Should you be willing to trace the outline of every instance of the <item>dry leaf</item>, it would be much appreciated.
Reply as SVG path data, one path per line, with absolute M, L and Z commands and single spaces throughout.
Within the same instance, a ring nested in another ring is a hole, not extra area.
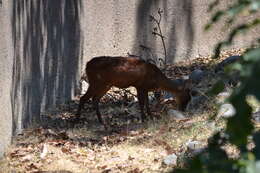
M 66 154 L 70 153 L 71 150 L 67 148 L 63 147 L 62 146 L 61 151 L 64 153 L 68 153 Z
M 141 172 L 139 168 L 136 168 L 132 170 L 127 172 L 128 173 L 142 173 L 142 170 Z

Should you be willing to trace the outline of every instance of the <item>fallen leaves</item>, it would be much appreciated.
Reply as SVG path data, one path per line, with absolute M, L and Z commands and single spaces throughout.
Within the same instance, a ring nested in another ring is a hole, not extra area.
M 67 172 L 121 172 L 135 173 L 150 172 L 166 172 L 167 168 L 164 167 L 162 163 L 167 156 L 175 154 L 178 156 L 188 151 L 185 144 L 189 139 L 198 138 L 196 140 L 205 142 L 207 138 L 214 130 L 206 129 L 203 123 L 207 119 L 190 117 L 189 118 L 168 120 L 165 114 L 168 105 L 176 104 L 174 100 L 165 99 L 151 107 L 153 114 L 161 118 L 161 120 L 149 121 L 145 124 L 139 122 L 139 107 L 135 96 L 137 92 L 131 88 L 127 91 L 114 89 L 102 98 L 102 105 L 101 109 L 102 115 L 110 125 L 110 131 L 105 131 L 97 121 L 94 109 L 87 104 L 81 116 L 79 123 L 69 121 L 75 117 L 78 101 L 62 105 L 55 110 L 48 112 L 42 116 L 43 122 L 41 127 L 23 130 L 23 132 L 14 139 L 14 144 L 6 154 L 5 159 L 13 170 L 24 172 L 62 171 Z M 167 75 L 174 78 L 189 74 L 193 70 L 198 68 L 203 69 L 208 68 L 209 64 L 217 64 L 210 57 L 206 58 L 199 57 L 191 62 L 180 62 L 167 67 Z M 232 54 L 224 53 L 219 61 Z M 239 52 L 234 51 L 233 54 L 239 54 Z
M 172 154 L 176 152 L 172 146 L 170 145 L 165 141 L 159 139 L 155 139 L 154 141 L 156 145 L 160 145 L 161 146 L 166 150 L 167 154 Z
M 164 139 L 163 137 L 171 134 L 174 127 L 170 124 L 162 124 L 152 131 L 142 128 L 134 130 L 123 128 L 116 133 L 110 134 L 104 134 L 98 138 L 94 138 L 76 133 L 74 128 L 72 132 L 63 130 L 38 128 L 36 129 L 26 130 L 23 134 L 19 136 L 19 140 L 13 148 L 13 150 L 6 155 L 10 160 L 10 164 L 12 168 L 21 170 L 23 172 L 36 172 L 52 170 L 65 170 L 73 172 L 86 172 L 86 170 L 90 170 L 94 172 L 131 172 L 135 173 L 160 171 L 167 169 L 162 163 L 163 158 L 174 153 L 179 153 L 179 150 L 172 145 L 171 141 Z M 175 128 L 179 128 L 180 124 L 187 123 L 183 121 Z M 33 140 L 26 140 L 32 138 L 32 135 L 35 139 Z

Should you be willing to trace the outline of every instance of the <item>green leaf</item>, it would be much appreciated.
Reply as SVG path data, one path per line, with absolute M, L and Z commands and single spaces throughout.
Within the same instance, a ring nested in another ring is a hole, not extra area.
M 226 67 L 225 68 L 225 72 L 228 73 L 235 70 L 240 71 L 244 70 L 243 69 L 243 65 L 239 62 L 234 62 L 236 63 L 231 64 Z
M 247 82 L 248 82 L 248 89 L 250 93 L 251 94 L 255 96 L 259 101 L 260 99 L 260 94 L 259 90 L 260 86 L 260 79 L 259 81 L 260 73 L 260 60 L 257 62 L 255 62 L 252 68 L 253 69 L 251 73 L 251 75 Z
M 208 91 L 208 95 L 212 96 L 216 95 L 222 91 L 224 90 L 225 86 L 223 81 L 221 80 L 217 82 L 216 81 L 216 85 L 215 83 L 212 88 Z
M 211 20 L 212 22 L 213 23 L 214 23 L 220 20 L 221 17 L 225 15 L 225 12 L 223 11 L 219 11 L 217 12 L 216 12 L 214 16 L 213 16 Z
M 218 7 L 219 1 L 220 0 L 216 0 L 214 1 L 209 5 L 208 12 L 212 11 L 217 5 Z
M 234 116 L 228 119 L 227 127 L 226 131 L 227 133 L 230 137 L 230 142 L 236 145 L 237 146 L 242 146 L 247 144 L 247 137 L 252 133 L 253 127 L 252 123 L 251 122 L 251 116 L 252 108 L 247 104 L 246 99 L 245 101 L 247 91 L 242 89 L 237 92 L 231 96 L 230 101 L 236 110 L 236 112 Z
M 255 1 L 251 3 L 250 8 L 252 11 L 257 11 L 260 7 L 260 1 Z
M 259 173 L 260 167 L 260 161 L 257 161 L 254 154 L 250 152 L 248 152 L 244 154 L 243 155 L 239 161 L 238 164 L 239 162 L 240 169 L 240 173 Z
M 245 9 L 245 6 L 247 5 L 243 4 L 239 3 L 241 4 L 237 4 L 237 5 L 230 8 L 227 12 L 230 17 L 234 17 L 235 16 L 239 13 L 244 9 Z
M 243 56 L 244 61 L 251 61 L 255 62 L 260 60 L 260 48 L 255 48 L 257 49 L 252 49 L 246 52 Z
M 209 30 L 212 26 L 212 23 L 209 23 L 205 25 L 204 29 L 205 31 Z
M 253 152 L 257 160 L 260 160 L 260 146 L 259 148 L 260 144 L 260 132 L 258 132 L 253 135 L 253 139 L 254 143 L 257 147 L 256 146 L 253 150 Z

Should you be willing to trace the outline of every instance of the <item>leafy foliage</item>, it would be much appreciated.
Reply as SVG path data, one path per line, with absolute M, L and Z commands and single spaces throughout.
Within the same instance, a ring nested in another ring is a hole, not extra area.
M 234 172 L 245 173 L 257 173 L 260 169 L 260 133 L 255 131 L 251 119 L 252 109 L 246 100 L 247 96 L 251 95 L 255 96 L 260 101 L 260 94 L 259 90 L 260 86 L 260 48 L 256 46 L 250 46 L 239 61 L 231 65 L 230 69 L 238 71 L 240 75 L 241 82 L 238 88 L 235 89 L 229 99 L 230 103 L 236 108 L 236 114 L 232 117 L 228 119 L 226 130 L 222 133 L 219 132 L 210 139 L 207 151 L 195 157 L 192 161 L 188 169 L 184 170 L 177 170 L 174 172 L 181 173 L 195 172 L 206 173 L 213 172 L 230 173 Z M 236 0 L 230 6 L 225 9 L 217 11 L 212 17 L 210 23 L 204 29 L 209 30 L 216 23 L 222 20 L 223 21 L 225 16 L 225 21 L 228 26 L 231 26 L 242 15 L 252 15 L 259 11 L 260 7 L 260 0 Z M 246 21 L 243 23 L 234 27 L 229 34 L 227 39 L 217 44 L 215 51 L 215 57 L 218 57 L 222 48 L 233 43 L 234 38 L 241 33 L 245 33 L 253 28 L 258 26 L 260 22 L 260 18 L 252 18 L 251 21 Z M 239 158 L 233 159 L 228 158 L 226 151 L 221 148 L 227 143 L 231 143 L 238 147 L 240 154 Z M 249 136 L 253 136 L 253 141 L 256 147 L 252 150 L 248 150 Z M 220 82 L 212 89 L 211 93 L 215 93 L 223 89 L 223 87 Z M 220 2 L 219 0 L 215 0 L 209 7 L 209 11 L 213 11 Z M 255 41 L 259 43 L 260 38 L 255 38 Z
M 222 90 L 223 92 L 225 85 L 224 87 L 224 82 L 222 81 L 218 81 L 209 91 L 207 94 L 211 96 L 216 95 L 216 94 L 221 92 Z

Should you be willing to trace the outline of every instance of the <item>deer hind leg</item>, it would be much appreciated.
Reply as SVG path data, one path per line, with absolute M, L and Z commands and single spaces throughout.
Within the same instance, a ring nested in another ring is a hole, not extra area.
M 145 90 L 144 93 L 144 97 L 145 101 L 144 99 L 147 113 L 152 120 L 153 118 L 153 116 L 150 110 L 149 104 L 148 91 Z
M 101 116 L 101 114 L 99 108 L 99 104 L 100 98 L 98 97 L 93 97 L 93 101 L 92 99 L 94 109 L 96 110 L 97 117 L 99 122 L 104 125 L 105 124 Z
M 146 100 L 145 96 L 146 98 L 146 93 L 145 91 L 141 89 L 137 89 L 137 95 L 140 108 L 141 112 L 141 118 L 142 122 L 144 122 L 146 118 L 144 111 L 144 106 L 146 103 L 145 99 Z
M 94 87 L 93 89 L 92 85 L 90 85 L 87 91 L 80 99 L 80 101 L 77 112 L 77 115 L 80 115 L 82 109 L 86 101 L 88 101 L 92 96 L 93 98 L 94 91 Z
M 102 118 L 99 108 L 99 104 L 100 100 L 106 93 L 110 88 L 110 86 L 106 86 L 106 87 L 96 90 L 95 95 L 93 97 L 93 101 L 92 99 L 94 109 L 96 110 L 97 117 L 99 122 L 105 126 L 105 128 L 107 128 L 105 123 Z
M 177 96 L 176 100 L 178 107 L 179 110 L 184 111 L 185 111 L 186 108 L 189 101 L 190 101 L 191 97 L 189 91 L 185 91 L 182 95 Z

